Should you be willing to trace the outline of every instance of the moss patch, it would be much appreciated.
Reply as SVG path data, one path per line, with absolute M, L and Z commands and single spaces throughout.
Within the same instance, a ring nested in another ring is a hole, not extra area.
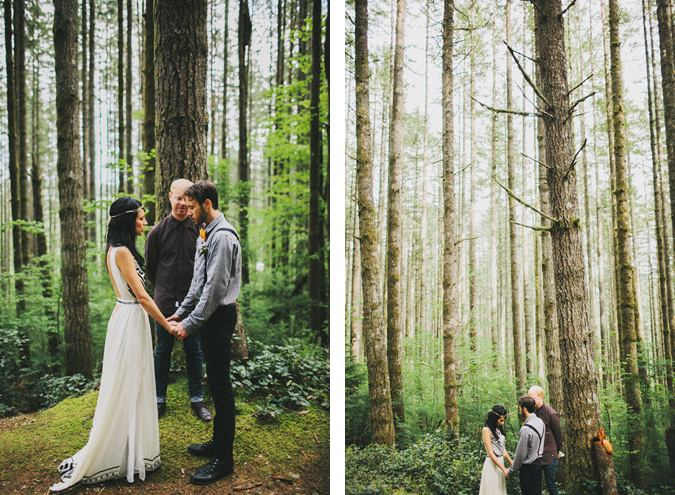
M 272 421 L 260 420 L 253 416 L 257 410 L 253 401 L 243 394 L 236 396 L 237 414 L 235 444 L 235 474 L 207 487 L 197 487 L 189 483 L 189 476 L 209 461 L 187 454 L 188 444 L 205 442 L 211 437 L 212 423 L 205 423 L 198 419 L 190 408 L 186 379 L 183 375 L 169 385 L 167 396 L 168 411 L 159 421 L 162 466 L 159 470 L 132 484 L 119 480 L 76 488 L 72 493 L 125 493 L 182 494 L 231 493 L 237 488 L 237 493 L 329 493 L 329 412 L 311 406 L 304 415 L 288 411 Z M 0 420 L 0 493 L 47 493 L 49 486 L 59 481 L 56 468 L 61 461 L 81 449 L 87 443 L 98 396 L 97 390 L 78 397 L 72 397 L 45 411 Z M 205 405 L 214 414 L 214 407 L 206 385 Z M 241 490 L 247 486 L 252 486 L 251 490 Z

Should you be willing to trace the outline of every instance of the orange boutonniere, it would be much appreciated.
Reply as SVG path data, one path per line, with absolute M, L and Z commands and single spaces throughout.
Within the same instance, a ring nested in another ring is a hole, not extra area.
M 207 240 L 206 239 L 206 233 L 204 229 L 200 228 L 199 233 L 202 240 L 203 241 Z

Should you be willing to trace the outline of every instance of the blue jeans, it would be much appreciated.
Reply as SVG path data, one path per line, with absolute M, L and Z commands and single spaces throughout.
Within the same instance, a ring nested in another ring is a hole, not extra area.
M 157 346 L 155 351 L 154 362 L 157 402 L 165 402 L 166 398 L 172 351 L 176 338 L 162 327 L 159 323 L 156 323 Z M 202 356 L 200 346 L 199 329 L 182 341 L 185 350 L 188 381 L 188 389 L 191 402 L 199 402 L 203 401 L 203 394 L 202 383 L 203 379 L 202 364 Z
M 558 462 L 558 458 L 552 462 L 546 465 L 542 466 L 546 483 L 548 487 L 548 491 L 550 495 L 558 495 L 558 490 L 556 482 L 556 469 Z
M 220 306 L 201 327 L 209 386 L 214 401 L 215 413 L 213 420 L 213 439 L 215 446 L 215 457 L 228 460 L 233 459 L 233 445 L 235 434 L 235 406 L 233 390 L 230 378 L 231 342 L 237 320 L 237 313 L 235 303 L 227 306 Z

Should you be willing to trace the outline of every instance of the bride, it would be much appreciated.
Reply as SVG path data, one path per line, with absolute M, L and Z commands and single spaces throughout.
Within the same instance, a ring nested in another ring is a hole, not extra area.
M 508 411 L 501 405 L 495 405 L 489 412 L 482 431 L 483 439 L 488 456 L 485 461 L 482 472 L 479 495 L 506 495 L 506 480 L 507 470 L 504 464 L 504 457 L 508 460 L 511 465 L 513 464 L 509 455 L 505 448 L 505 437 L 503 426 Z
M 106 260 L 106 266 L 117 297 L 117 303 L 108 324 L 104 353 L 100 391 L 88 443 L 76 454 L 62 462 L 58 469 L 62 481 L 49 488 L 53 492 L 62 491 L 80 482 L 86 484 L 124 477 L 132 484 L 136 472 L 143 481 L 147 472 L 153 471 L 160 466 L 158 420 L 155 399 L 155 382 L 152 355 L 152 342 L 148 313 L 171 333 L 174 325 L 167 321 L 144 288 L 143 258 L 135 247 L 136 237 L 142 235 L 147 223 L 141 201 L 125 195 L 113 202 L 109 211 Z

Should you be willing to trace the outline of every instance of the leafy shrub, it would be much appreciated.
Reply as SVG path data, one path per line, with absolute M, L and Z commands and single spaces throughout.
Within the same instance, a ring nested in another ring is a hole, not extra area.
M 248 393 L 265 399 L 264 404 L 259 407 L 259 415 L 267 417 L 277 416 L 284 409 L 296 409 L 309 407 L 311 400 L 315 400 L 323 407 L 328 407 L 330 390 L 328 349 L 317 347 L 304 351 L 301 345 L 267 346 L 254 340 L 248 340 L 250 357 L 248 361 L 234 358 L 231 368 L 233 386 L 245 389 Z
M 482 444 L 478 440 L 468 439 L 451 440 L 444 431 L 439 431 L 421 436 L 413 445 L 401 451 L 390 447 L 374 445 L 363 448 L 348 447 L 346 453 L 346 491 L 351 494 L 370 493 L 387 493 L 396 488 L 401 488 L 417 493 L 449 493 L 459 495 L 468 495 L 477 493 L 479 489 L 481 473 L 485 455 Z M 506 483 L 512 485 L 512 481 Z
M 35 409 L 41 409 L 51 407 L 69 396 L 81 394 L 94 387 L 96 382 L 90 380 L 80 374 L 76 374 L 72 376 L 61 376 L 61 377 L 45 375 L 38 380 L 32 390 L 32 400 L 31 402 Z

